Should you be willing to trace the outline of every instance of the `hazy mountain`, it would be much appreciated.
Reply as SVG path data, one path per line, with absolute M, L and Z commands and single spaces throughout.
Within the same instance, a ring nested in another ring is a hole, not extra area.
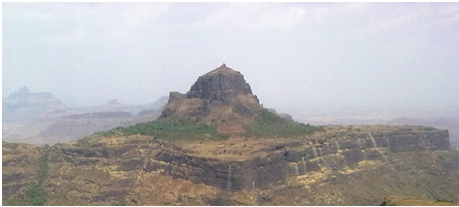
M 136 123 L 150 121 L 155 119 L 159 116 L 161 108 L 167 103 L 167 97 L 162 97 L 153 103 L 141 105 L 126 105 L 121 103 L 115 99 L 108 100 L 106 104 L 100 106 L 96 106 L 73 108 L 68 108 L 57 98 L 48 92 L 34 93 L 30 92 L 28 88 L 24 87 L 15 92 L 8 97 L 3 99 L 2 111 L 3 115 L 2 133 L 4 141 L 37 144 L 51 144 L 79 139 L 92 134 L 95 132 L 107 130 L 121 126 L 128 126 Z M 143 112 L 140 117 L 135 115 L 141 111 Z
M 67 113 L 69 109 L 58 99 L 54 97 L 51 93 L 31 93 L 28 88 L 24 87 L 11 94 L 9 97 L 3 99 L 2 106 L 2 122 L 25 123 L 40 119 L 44 119 L 56 117 L 60 116 Z

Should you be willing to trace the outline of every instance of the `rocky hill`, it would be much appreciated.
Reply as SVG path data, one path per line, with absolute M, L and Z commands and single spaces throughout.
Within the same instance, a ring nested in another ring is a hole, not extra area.
M 384 198 L 395 195 L 435 200 L 446 200 L 455 202 L 459 201 L 459 156 L 457 150 L 450 146 L 448 131 L 422 126 L 336 126 L 316 127 L 297 123 L 279 116 L 262 107 L 241 74 L 223 65 L 199 78 L 187 94 L 172 93 L 167 105 L 158 120 L 97 133 L 84 139 L 47 148 L 35 148 L 25 159 L 10 153 L 8 158 L 3 160 L 3 204 L 32 204 L 36 201 L 50 205 L 363 205 L 380 205 Z M 3 152 L 13 152 L 16 145 L 4 144 Z M 25 167 L 31 171 L 21 171 L 18 167 Z M 35 157 L 39 164 L 31 162 Z M 31 195 L 30 191 L 42 192 Z
M 190 90 L 185 94 L 181 94 L 177 92 L 170 92 L 169 101 L 162 113 L 161 117 L 171 117 L 181 119 L 196 119 L 208 125 L 213 125 L 217 127 L 218 131 L 228 133 L 239 133 L 244 132 L 244 124 L 250 123 L 258 112 L 262 109 L 256 96 L 252 94 L 250 86 L 244 79 L 243 75 L 239 72 L 228 68 L 224 63 L 222 66 L 203 75 L 193 84 Z

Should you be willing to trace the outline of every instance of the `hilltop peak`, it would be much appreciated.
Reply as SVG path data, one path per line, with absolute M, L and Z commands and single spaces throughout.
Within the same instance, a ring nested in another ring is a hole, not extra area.
M 190 90 L 186 95 L 189 98 L 199 98 L 204 99 L 210 102 L 218 101 L 225 103 L 232 103 L 236 101 L 236 97 L 241 94 L 246 95 L 252 95 L 252 91 L 249 84 L 245 80 L 242 74 L 239 72 L 227 67 L 225 63 L 223 65 L 199 77 L 197 81 L 193 84 Z
M 227 67 L 225 63 L 224 63 L 218 68 L 227 68 Z
M 226 66 L 224 63 L 223 65 L 199 77 L 186 94 L 181 94 L 177 92 L 171 92 L 169 100 L 167 105 L 162 112 L 162 117 L 174 117 L 182 119 L 196 119 L 201 120 L 207 124 L 220 126 L 225 129 L 220 131 L 242 131 L 242 123 L 246 123 L 252 119 L 256 112 L 262 109 L 256 96 L 252 94 L 250 86 L 245 80 L 241 73 Z

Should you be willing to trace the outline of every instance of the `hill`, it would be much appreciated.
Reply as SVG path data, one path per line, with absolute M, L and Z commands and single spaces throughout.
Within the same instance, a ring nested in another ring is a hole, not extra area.
M 182 94 L 178 92 L 170 92 L 169 101 L 162 111 L 159 119 L 151 122 L 138 124 L 124 128 L 119 128 L 103 134 L 110 135 L 120 133 L 124 135 L 142 134 L 143 135 L 152 135 L 157 138 L 184 139 L 219 139 L 226 138 L 230 136 L 283 137 L 305 136 L 321 128 L 295 122 L 288 116 L 281 117 L 271 109 L 266 109 L 261 106 L 256 96 L 252 92 L 250 86 L 244 79 L 243 75 L 239 72 L 232 69 L 223 64 L 223 65 L 199 77 L 186 94 Z
M 3 143 L 3 204 L 86 205 L 379 205 L 387 197 L 394 195 L 435 200 L 446 200 L 455 202 L 459 201 L 459 152 L 449 144 L 449 131 L 430 127 L 377 125 L 369 126 L 334 126 L 316 127 L 297 123 L 282 117 L 262 107 L 241 74 L 224 66 L 201 76 L 186 94 L 172 93 L 166 106 L 157 120 L 97 133 L 76 141 L 39 148 L 31 146 Z M 97 114 L 98 117 L 120 117 L 125 113 L 111 114 Z M 74 119 L 86 119 L 88 114 L 70 117 Z

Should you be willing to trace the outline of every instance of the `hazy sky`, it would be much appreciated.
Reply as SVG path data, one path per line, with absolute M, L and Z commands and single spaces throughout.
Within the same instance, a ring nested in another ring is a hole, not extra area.
M 3 3 L 3 98 L 24 85 L 34 92 L 50 92 L 70 105 L 99 105 L 111 98 L 117 98 L 120 102 L 130 104 L 148 103 L 172 91 L 187 92 L 198 76 L 219 66 L 224 62 L 230 67 L 241 72 L 265 106 L 280 108 L 310 108 L 375 107 L 457 108 L 459 104 L 459 3 L 330 3 L 325 4 L 307 3 L 249 3 L 173 3 L 169 4 L 155 3 Z

